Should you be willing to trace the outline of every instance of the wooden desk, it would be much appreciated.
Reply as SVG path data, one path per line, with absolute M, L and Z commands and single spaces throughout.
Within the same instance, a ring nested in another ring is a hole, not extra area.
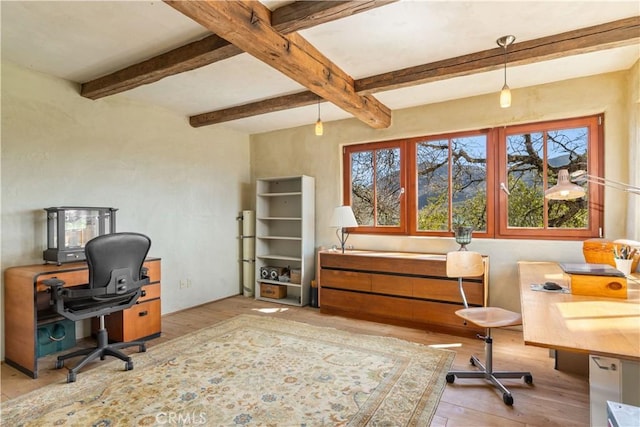
M 563 293 L 532 291 L 530 285 L 553 281 L 564 287 L 569 287 L 569 278 L 563 271 L 558 264 L 550 262 L 519 262 L 520 290 L 523 326 L 523 335 L 525 344 L 554 349 L 571 351 L 640 362 L 640 285 L 629 280 L 628 299 L 609 298 L 584 296 Z
M 607 426 L 607 401 L 620 402 L 636 406 L 640 405 L 640 275 L 636 274 L 632 280 L 628 280 L 628 299 L 576 295 L 568 293 L 533 291 L 531 285 L 552 281 L 568 288 L 570 279 L 556 262 L 518 262 L 520 285 L 524 344 L 588 354 L 589 363 L 590 407 L 591 426 Z
M 65 281 L 65 287 L 88 283 L 88 268 L 86 262 L 80 262 L 60 265 L 48 264 L 40 264 L 7 268 L 4 273 L 5 337 L 5 362 L 34 378 L 38 377 L 37 330 L 40 326 L 63 318 L 52 312 L 49 303 L 48 287 L 41 282 L 54 277 Z M 105 325 L 109 333 L 109 338 L 116 341 L 127 341 L 157 337 L 161 332 L 161 309 L 160 300 L 161 260 L 157 258 L 148 258 L 145 263 L 151 282 L 143 288 L 143 294 L 135 305 L 128 309 L 105 316 Z

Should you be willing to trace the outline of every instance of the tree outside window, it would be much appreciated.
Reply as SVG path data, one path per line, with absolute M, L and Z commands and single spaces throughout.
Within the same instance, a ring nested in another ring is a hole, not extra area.
M 417 231 L 453 231 L 453 222 L 460 222 L 473 227 L 475 231 L 486 231 L 487 217 L 487 135 L 472 135 L 430 140 L 416 143 L 417 215 Z

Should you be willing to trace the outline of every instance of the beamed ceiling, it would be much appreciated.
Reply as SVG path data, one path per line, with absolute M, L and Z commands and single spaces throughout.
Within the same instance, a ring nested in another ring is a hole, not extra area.
M 308 124 L 311 133 L 320 106 L 323 122 L 353 117 L 375 130 L 389 127 L 395 109 L 490 93 L 498 93 L 503 83 L 504 52 L 494 41 L 507 33 L 517 37 L 507 54 L 507 80 L 512 89 L 590 75 L 629 69 L 640 57 L 640 6 L 637 1 L 499 2 L 470 1 L 262 1 L 168 1 L 160 2 L 80 2 L 1 2 L 2 26 L 2 58 L 23 66 L 77 83 L 79 95 L 99 102 L 112 97 L 125 97 L 166 108 L 184 116 L 193 127 L 219 125 L 252 134 Z M 519 103 L 516 89 L 513 103 Z

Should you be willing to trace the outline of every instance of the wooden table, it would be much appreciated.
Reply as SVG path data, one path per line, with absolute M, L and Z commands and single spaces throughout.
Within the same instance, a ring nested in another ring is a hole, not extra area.
M 569 293 L 550 292 L 531 290 L 531 284 L 542 284 L 547 281 L 556 282 L 565 288 L 569 287 L 570 276 L 565 274 L 556 262 L 518 262 L 524 339 L 525 344 L 554 349 L 589 354 L 589 390 L 591 426 L 607 426 L 607 402 L 611 401 L 640 406 L 640 275 L 636 273 L 628 281 L 627 299 L 576 295 Z
M 564 287 L 569 287 L 569 276 L 565 274 L 557 263 L 549 262 L 519 262 L 520 290 L 523 324 L 523 333 L 525 344 L 548 348 L 585 353 L 640 362 L 640 276 L 636 273 L 637 282 L 628 280 L 628 298 L 624 299 L 584 296 L 565 293 L 534 291 L 530 285 L 553 281 Z

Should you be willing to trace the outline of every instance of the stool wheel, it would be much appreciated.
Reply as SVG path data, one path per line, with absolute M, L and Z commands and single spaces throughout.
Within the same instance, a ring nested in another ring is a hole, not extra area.
M 514 401 L 512 395 L 508 393 L 504 393 L 503 396 L 503 400 L 506 405 L 512 406 Z

